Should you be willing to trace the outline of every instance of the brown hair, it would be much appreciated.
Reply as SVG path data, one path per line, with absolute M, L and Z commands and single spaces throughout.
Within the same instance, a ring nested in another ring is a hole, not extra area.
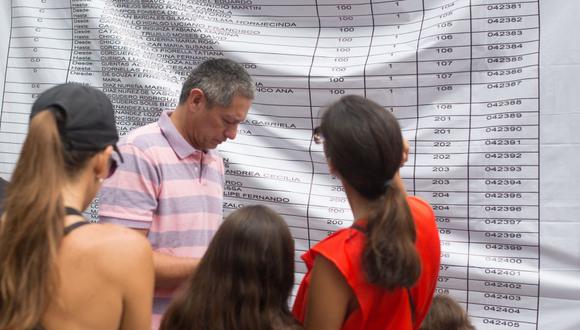
M 342 178 L 358 192 L 372 203 L 374 211 L 369 215 L 366 231 L 367 236 L 362 259 L 362 266 L 369 282 L 388 289 L 399 287 L 410 287 L 416 282 L 420 275 L 421 268 L 419 256 L 414 245 L 416 237 L 415 226 L 404 193 L 395 187 L 393 180 L 400 167 L 403 151 L 403 141 L 400 128 L 395 117 L 376 103 L 358 96 L 351 95 L 343 97 L 328 108 L 323 115 L 320 128 L 320 132 L 324 138 L 324 147 L 325 153 Z
M 57 122 L 63 121 L 59 111 L 52 109 L 37 114 L 31 119 L 28 133 L 23 145 L 20 156 L 7 189 L 4 214 L 1 220 L 0 229 L 0 329 L 27 329 L 35 327 L 39 322 L 51 299 L 58 284 L 58 276 L 56 262 L 59 244 L 63 236 L 64 220 L 65 213 L 61 192 L 63 181 L 74 176 L 96 152 L 65 151 L 61 142 Z
M 163 319 L 160 330 L 188 329 L 247 330 L 290 329 L 294 327 L 295 323 L 288 309 L 288 301 L 294 281 L 294 244 L 288 228 L 281 216 L 265 206 L 249 206 L 232 212 L 225 220 L 213 238 L 208 249 L 190 280 L 187 289 L 173 301 Z
M 446 295 L 436 295 L 433 299 L 430 309 L 425 319 L 421 325 L 420 330 L 475 330 L 475 327 L 471 323 L 468 316 L 462 307 L 452 298 Z

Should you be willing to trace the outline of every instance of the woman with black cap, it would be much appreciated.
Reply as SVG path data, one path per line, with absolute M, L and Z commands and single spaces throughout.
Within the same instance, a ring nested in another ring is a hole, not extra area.
M 315 141 L 322 143 L 330 172 L 340 179 L 353 213 L 355 221 L 352 227 L 340 230 L 323 240 L 302 256 L 309 270 L 304 277 L 296 298 L 293 311 L 297 319 L 304 324 L 305 329 L 341 329 L 345 330 L 364 329 L 417 329 L 427 312 L 437 283 L 440 255 L 439 238 L 433 211 L 425 201 L 415 197 L 407 196 L 399 175 L 399 170 L 408 153 L 398 122 L 394 116 L 376 103 L 358 96 L 345 96 L 330 106 L 323 115 L 319 130 L 315 130 Z
M 90 224 L 81 213 L 90 203 L 104 180 L 114 172 L 116 163 L 111 157 L 118 139 L 112 104 L 103 93 L 93 88 L 77 84 L 64 84 L 52 88 L 39 95 L 32 108 L 28 133 L 7 190 L 4 213 L 0 221 L 0 329 L 145 329 L 150 327 L 153 286 L 153 265 L 151 249 L 146 239 L 133 231 L 111 225 Z

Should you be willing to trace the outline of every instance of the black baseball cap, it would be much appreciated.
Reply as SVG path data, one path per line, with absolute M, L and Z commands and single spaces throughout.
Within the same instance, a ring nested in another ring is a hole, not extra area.
M 107 96 L 101 90 L 85 85 L 74 83 L 67 83 L 50 88 L 39 95 L 32 107 L 30 118 L 41 112 L 50 108 L 58 109 L 64 118 L 62 125 L 59 125 L 59 132 L 65 148 L 71 150 L 98 151 L 104 149 L 111 144 L 122 162 L 123 159 L 116 145 L 119 139 L 115 121 L 113 105 Z

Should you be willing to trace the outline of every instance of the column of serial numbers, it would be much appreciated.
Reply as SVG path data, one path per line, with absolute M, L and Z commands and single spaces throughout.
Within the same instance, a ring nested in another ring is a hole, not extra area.
M 469 310 L 476 327 L 499 329 L 537 329 L 539 254 L 539 89 L 539 22 L 538 1 L 472 1 L 473 26 L 472 61 L 473 66 L 471 127 L 469 165 L 469 223 L 470 229 L 469 294 L 468 298 Z
M 310 77 L 311 99 L 314 119 L 318 122 L 324 108 L 345 95 L 365 95 L 365 82 L 364 77 L 374 29 L 371 2 L 367 0 L 351 1 L 347 4 L 342 4 L 328 0 L 322 1 L 317 1 L 320 23 L 320 35 L 312 65 L 313 69 Z M 313 245 L 333 232 L 338 228 L 351 226 L 353 220 L 351 211 L 340 180 L 329 173 L 328 168 L 321 145 L 312 145 L 311 151 L 314 167 L 314 175 L 309 206 L 310 236 Z
M 417 87 L 419 112 L 417 129 L 415 170 L 416 194 L 430 202 L 436 214 L 442 246 L 441 265 L 439 280 L 440 291 L 451 293 L 459 301 L 463 303 L 467 302 L 468 290 L 468 249 L 469 245 L 468 208 L 468 156 L 471 102 L 470 95 L 471 70 L 470 51 L 471 40 L 470 11 L 470 2 L 466 0 L 446 1 L 426 0 L 423 23 L 419 44 L 418 66 L 419 82 Z
M 0 173 L 7 178 L 12 172 L 17 159 L 28 128 L 28 120 L 31 106 L 38 94 L 52 86 L 66 81 L 69 67 L 71 52 L 71 12 L 69 7 L 41 0 L 13 0 L 12 7 L 11 34 L 5 81 L 4 100 L 2 106 L 2 114 L 0 128 Z
M 410 142 L 410 153 L 407 165 L 401 169 L 401 175 L 409 192 L 414 195 L 416 190 L 414 165 L 416 161 L 416 149 L 415 140 L 417 136 L 418 106 L 418 77 L 417 73 L 418 67 L 418 45 L 422 27 L 423 15 L 423 0 L 408 0 L 406 1 L 372 1 L 372 7 L 374 32 L 365 70 L 365 96 L 380 104 L 397 117 L 404 136 Z

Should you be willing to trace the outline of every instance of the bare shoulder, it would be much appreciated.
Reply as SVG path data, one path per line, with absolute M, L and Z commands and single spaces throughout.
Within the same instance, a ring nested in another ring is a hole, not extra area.
M 98 226 L 107 236 L 110 240 L 107 244 L 121 244 L 122 246 L 133 245 L 136 247 L 145 247 L 145 246 L 150 248 L 150 244 L 146 237 L 135 230 L 117 225 L 113 224 L 99 224 Z
M 92 236 L 92 239 L 85 243 L 92 248 L 97 248 L 104 252 L 109 250 L 118 253 L 123 253 L 124 250 L 127 253 L 135 253 L 144 250 L 151 249 L 148 241 L 145 237 L 134 230 L 113 224 L 95 224 L 85 228 L 91 230 L 84 233 Z
M 133 268 L 138 269 L 144 267 L 148 267 L 152 262 L 152 250 L 149 242 L 144 236 L 131 229 L 111 224 L 94 224 L 75 230 L 66 244 L 69 244 L 71 249 L 85 257 L 90 257 L 93 261 L 95 266 L 108 273 L 120 271 L 124 272 L 129 271 Z

